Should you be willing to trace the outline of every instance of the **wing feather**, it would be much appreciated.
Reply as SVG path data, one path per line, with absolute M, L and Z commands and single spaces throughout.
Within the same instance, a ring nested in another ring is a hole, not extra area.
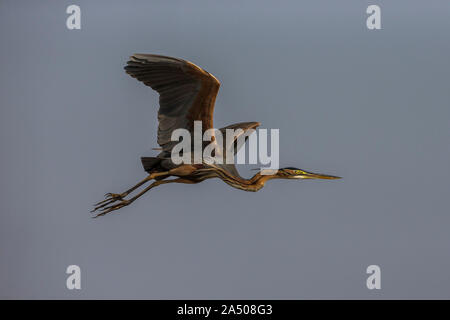
M 170 140 L 173 129 L 184 128 L 192 132 L 194 121 L 202 121 L 202 126 L 204 131 L 213 127 L 213 116 L 215 100 L 221 83 L 212 75 L 189 61 L 165 56 L 148 54 L 134 54 L 127 63 L 125 69 L 128 74 L 158 92 L 160 96 L 158 116 L 159 123 L 158 132 L 158 144 L 162 147 L 163 151 L 170 151 L 173 146 L 177 143 Z
M 238 123 L 229 125 L 220 129 L 222 133 L 223 138 L 224 142 L 224 148 L 233 148 L 234 155 L 236 154 L 245 143 L 248 139 L 248 131 L 256 129 L 261 124 L 258 122 L 241 122 L 243 123 Z M 240 134 L 236 135 L 233 140 L 234 141 L 227 141 L 226 134 L 226 129 L 231 129 L 236 130 L 241 129 Z M 243 144 L 238 144 L 238 138 L 243 135 L 245 135 L 245 140 L 244 138 Z

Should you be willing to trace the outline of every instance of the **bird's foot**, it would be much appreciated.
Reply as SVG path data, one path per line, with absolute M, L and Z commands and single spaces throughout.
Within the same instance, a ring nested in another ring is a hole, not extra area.
M 90 212 L 94 212 L 117 201 L 122 201 L 126 194 L 122 193 L 123 194 L 108 193 L 104 195 L 106 199 L 95 204 L 94 203 L 95 208 Z
M 110 200 L 113 201 L 102 205 L 95 208 L 90 212 L 94 212 L 98 210 L 101 211 L 93 217 L 95 218 L 101 216 L 102 216 L 108 213 L 119 209 L 130 204 L 132 201 L 120 198 L 117 200 Z M 113 205 L 112 203 L 117 201 L 121 201 Z M 109 204 L 112 204 L 108 206 L 105 206 Z

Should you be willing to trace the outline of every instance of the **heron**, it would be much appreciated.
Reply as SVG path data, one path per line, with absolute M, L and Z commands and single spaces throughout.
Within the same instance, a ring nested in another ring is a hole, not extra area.
M 255 192 L 263 188 L 266 182 L 273 179 L 338 179 L 341 177 L 325 174 L 314 173 L 294 167 L 285 167 L 268 174 L 261 171 L 248 179 L 242 177 L 238 172 L 234 164 L 217 164 L 204 162 L 197 164 L 187 163 L 175 164 L 170 157 L 172 149 L 177 142 L 171 140 L 172 132 L 177 129 L 182 128 L 192 132 L 194 125 L 194 121 L 201 121 L 203 131 L 213 128 L 213 115 L 216 97 L 220 86 L 219 80 L 211 74 L 193 63 L 183 59 L 153 54 L 133 54 L 124 68 L 127 74 L 143 83 L 159 93 L 158 128 L 157 137 L 160 153 L 155 157 L 142 157 L 141 161 L 144 169 L 148 175 L 141 181 L 122 193 L 106 193 L 105 199 L 95 204 L 92 211 L 98 217 L 129 205 L 153 188 L 168 183 L 196 184 L 208 179 L 219 178 L 232 187 L 246 191 Z M 242 122 L 219 129 L 222 133 L 229 129 L 238 129 L 239 134 L 246 135 L 250 131 L 260 126 L 260 122 Z M 238 135 L 233 137 L 234 141 L 224 141 L 223 146 L 233 148 L 232 152 L 234 156 L 241 146 L 237 144 Z M 134 191 L 143 185 L 147 185 L 141 192 Z

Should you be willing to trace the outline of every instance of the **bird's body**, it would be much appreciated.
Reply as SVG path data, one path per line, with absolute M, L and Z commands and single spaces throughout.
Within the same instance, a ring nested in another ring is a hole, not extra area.
M 274 174 L 263 174 L 259 172 L 249 179 L 241 177 L 233 164 L 220 164 L 203 161 L 197 164 L 186 163 L 176 164 L 171 160 L 171 151 L 178 142 L 170 140 L 175 129 L 184 129 L 190 132 L 194 132 L 194 121 L 201 121 L 203 132 L 213 128 L 213 116 L 215 101 L 221 83 L 212 75 L 189 61 L 165 56 L 148 54 L 136 54 L 131 56 L 125 69 L 129 75 L 149 86 L 160 94 L 158 117 L 159 123 L 157 141 L 161 148 L 161 153 L 155 157 L 147 157 L 141 158 L 145 170 L 149 175 L 135 186 L 120 194 L 108 193 L 106 199 L 96 204 L 93 212 L 100 211 L 96 216 L 100 216 L 128 205 L 152 188 L 162 184 L 173 183 L 195 184 L 211 178 L 219 178 L 232 187 L 246 191 L 259 191 L 269 179 L 335 179 L 339 177 L 312 173 L 295 168 L 288 168 L 280 169 Z M 246 134 L 259 126 L 260 122 L 242 122 L 219 129 L 223 134 L 226 129 L 239 129 L 239 135 L 243 135 L 247 138 Z M 230 154 L 234 156 L 242 145 L 238 143 L 238 136 L 234 136 L 232 141 L 223 140 L 223 145 L 217 150 L 223 150 L 223 157 L 227 154 L 227 149 L 231 147 Z M 129 194 L 151 180 L 155 181 L 131 199 L 125 199 Z M 217 143 L 213 135 L 211 143 Z

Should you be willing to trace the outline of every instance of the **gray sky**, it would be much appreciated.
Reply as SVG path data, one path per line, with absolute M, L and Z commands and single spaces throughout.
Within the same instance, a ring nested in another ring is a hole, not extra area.
M 2 69 L 0 76 L 0 177 L 0 298 L 287 298 L 291 299 L 328 298 L 450 298 L 450 202 L 449 54 L 450 2 L 442 1 L 226 1 L 191 0 L 187 1 L 134 1 L 132 6 L 123 1 L 1 1 L 0 6 L 0 54 Z M 162 54 L 188 59 L 212 73 L 223 83 L 216 102 L 215 127 L 222 127 L 234 122 L 260 121 L 263 128 L 280 128 L 280 165 L 343 176 L 340 181 L 271 181 L 257 194 L 235 190 L 217 179 L 195 185 L 168 185 L 153 190 L 130 206 L 100 219 L 90 219 L 89 209 L 107 192 L 121 192 L 145 176 L 139 157 L 155 154 L 158 95 L 122 71 L 129 55 L 137 52 Z M 82 8 L 82 30 L 67 30 L 65 7 L 75 3 Z M 381 8 L 382 30 L 370 31 L 365 27 L 367 5 L 378 4 Z M 66 290 L 66 266 L 73 264 L 81 266 L 82 290 Z M 381 267 L 381 290 L 367 290 L 365 269 L 373 263 Z

